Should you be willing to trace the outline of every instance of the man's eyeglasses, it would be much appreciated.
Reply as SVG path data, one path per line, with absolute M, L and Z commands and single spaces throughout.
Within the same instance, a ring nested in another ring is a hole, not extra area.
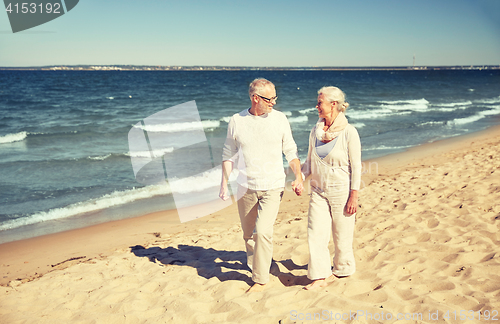
M 258 94 L 254 94 L 261 98 L 265 100 L 266 102 L 271 103 L 271 101 L 275 101 L 276 102 L 278 98 L 278 96 L 273 97 L 271 98 L 267 98 L 262 96 Z

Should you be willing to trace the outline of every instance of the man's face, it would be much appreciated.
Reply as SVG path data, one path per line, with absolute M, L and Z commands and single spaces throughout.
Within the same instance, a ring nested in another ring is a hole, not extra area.
M 253 96 L 257 99 L 258 99 L 258 103 L 256 107 L 256 111 L 258 115 L 259 115 L 271 112 L 271 111 L 276 102 L 275 98 L 276 96 L 275 86 L 268 85 Z M 272 100 L 267 100 L 270 99 Z

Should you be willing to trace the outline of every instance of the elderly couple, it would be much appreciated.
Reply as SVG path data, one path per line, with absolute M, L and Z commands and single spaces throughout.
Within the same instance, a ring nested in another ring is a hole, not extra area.
M 291 186 L 297 195 L 302 195 L 304 179 L 311 175 L 311 194 L 308 217 L 308 241 L 310 256 L 308 266 L 308 278 L 313 281 L 304 288 L 309 290 L 326 286 L 337 277 L 351 276 L 355 271 L 355 262 L 352 245 L 361 173 L 361 149 L 359 136 L 356 129 L 348 123 L 344 113 L 349 104 L 345 100 L 344 92 L 335 87 L 324 87 L 318 91 L 318 101 L 316 106 L 320 119 L 310 132 L 308 155 L 302 169 L 297 154 L 297 148 L 293 138 L 288 120 L 283 113 L 273 110 L 277 97 L 274 84 L 265 79 L 256 79 L 249 85 L 249 94 L 252 107 L 232 116 L 228 126 L 227 136 L 223 150 L 222 179 L 219 197 L 224 200 L 228 200 L 228 179 L 233 169 L 233 163 L 237 162 L 240 173 L 238 177 L 238 208 L 247 254 L 247 265 L 252 271 L 253 286 L 249 288 L 248 292 L 261 290 L 268 281 L 273 251 L 273 228 L 277 215 L 285 184 L 282 155 L 283 153 L 296 177 Z M 333 231 L 335 250 L 332 270 L 328 245 L 330 238 L 330 231 Z

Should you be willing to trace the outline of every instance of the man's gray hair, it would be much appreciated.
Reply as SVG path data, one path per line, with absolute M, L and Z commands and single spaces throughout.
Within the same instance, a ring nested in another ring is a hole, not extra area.
M 274 87 L 274 84 L 268 80 L 263 78 L 257 78 L 250 83 L 249 88 L 249 96 L 251 100 L 253 96 L 253 95 L 260 92 L 262 90 L 268 86 L 270 86 Z

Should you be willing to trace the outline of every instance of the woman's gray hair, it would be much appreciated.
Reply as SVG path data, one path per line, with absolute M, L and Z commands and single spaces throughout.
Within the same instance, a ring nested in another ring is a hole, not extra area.
M 249 96 L 251 100 L 253 96 L 253 95 L 259 92 L 268 86 L 270 86 L 274 87 L 274 84 L 266 79 L 262 78 L 257 78 L 250 83 L 249 88 Z
M 346 102 L 346 97 L 344 92 L 338 88 L 333 86 L 326 86 L 318 90 L 318 95 L 323 94 L 328 101 L 331 102 L 335 102 L 335 101 L 339 103 L 338 108 L 339 112 L 344 112 L 348 108 L 349 104 L 350 103 Z

